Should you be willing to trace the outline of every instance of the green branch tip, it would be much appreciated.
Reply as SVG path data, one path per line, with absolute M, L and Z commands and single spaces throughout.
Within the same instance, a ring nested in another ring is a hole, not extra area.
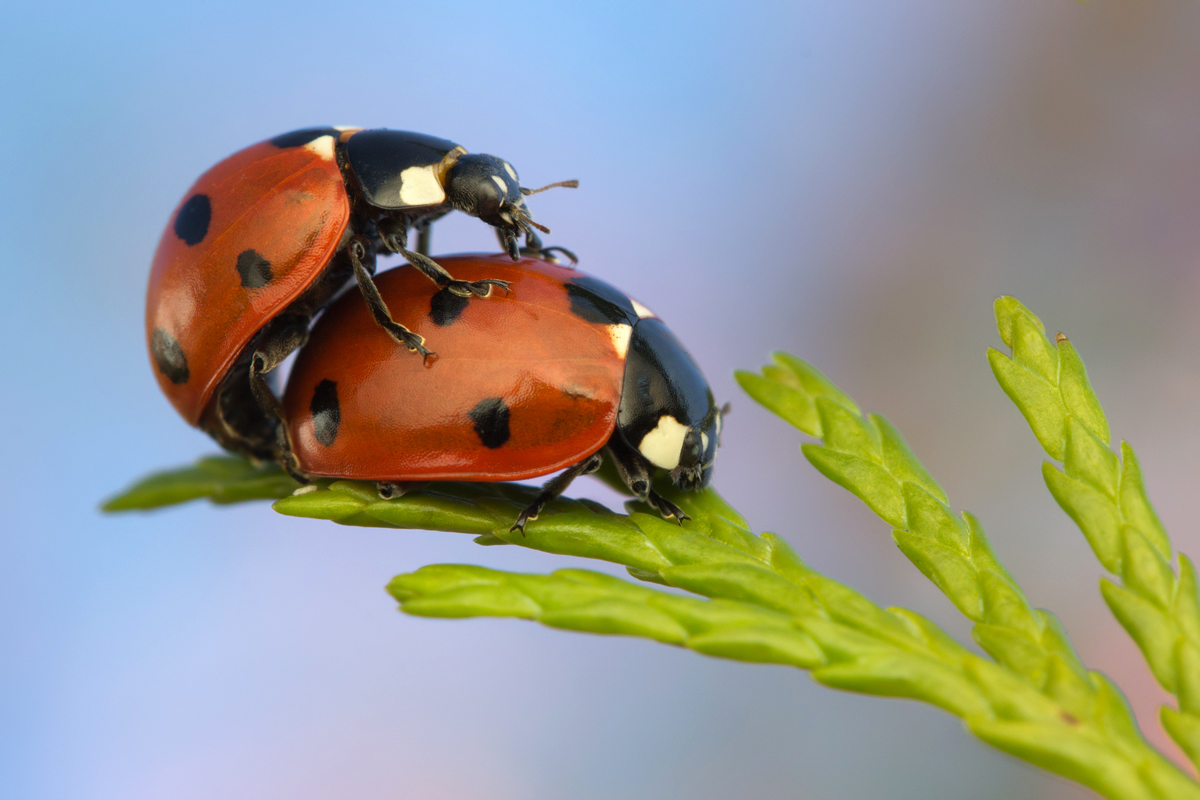
M 149 475 L 103 503 L 100 509 L 106 512 L 156 509 L 202 498 L 221 505 L 257 500 L 272 500 L 288 496 L 298 488 L 299 484 L 274 465 L 255 466 L 240 458 L 232 456 L 208 456 L 200 459 L 192 466 L 162 471 Z
M 1122 441 L 1119 454 L 1112 451 L 1109 426 L 1078 351 L 1066 336 L 1058 334 L 1052 344 L 1045 336 L 1045 325 L 1029 309 L 1011 297 L 1000 297 L 994 306 L 998 333 L 1011 354 L 991 349 L 987 355 L 997 381 L 1025 418 L 1045 452 L 1060 465 L 1043 463 L 1043 478 L 1053 498 L 1081 530 L 1103 568 L 1121 581 L 1101 581 L 1101 593 L 1111 611 L 1136 643 L 1161 686 L 1177 698 L 1179 709 L 1163 708 L 1160 716 L 1166 730 L 1196 766 L 1200 767 L 1200 602 L 1194 565 L 1181 553 L 1178 574 L 1172 566 L 1172 549 L 1169 537 L 1149 500 L 1139 462 L 1131 445 Z
M 802 445 L 802 453 L 823 475 L 854 494 L 893 528 L 893 541 L 974 625 L 973 638 L 997 663 L 1035 689 L 1071 720 L 1096 726 L 1120 738 L 1127 756 L 1169 764 L 1142 739 L 1117 689 L 1083 666 L 1056 617 L 1046 611 L 1033 608 L 1016 582 L 999 561 L 978 518 L 951 510 L 945 493 L 921 465 L 896 429 L 879 415 L 865 415 L 823 376 L 820 384 L 802 384 L 793 376 L 821 374 L 793 358 L 784 369 L 778 357 L 758 373 L 738 373 L 738 381 L 749 394 L 789 423 L 820 441 Z M 997 325 L 1003 340 L 1021 355 L 1019 371 L 1005 368 L 1011 386 L 1035 385 L 1039 391 L 1029 404 L 1034 427 L 1053 446 L 1056 441 L 1065 457 L 1098 480 L 1109 463 L 1082 448 L 1089 441 L 1107 442 L 1108 427 L 1074 347 L 1063 335 L 1051 346 L 1040 321 L 1015 299 L 1002 297 L 996 304 Z M 971 726 L 985 740 L 1113 796 L 1137 796 L 1128 784 L 1116 789 L 1113 771 L 1093 770 L 1085 780 L 1079 762 L 1069 767 L 1062 752 L 1036 752 L 1010 738 L 1026 727 L 988 725 Z M 1106 478 L 1108 495 L 1124 498 L 1145 517 L 1150 506 L 1134 488 L 1142 485 L 1132 457 L 1123 480 Z M 1160 597 L 1165 590 L 1164 574 L 1160 568 L 1148 575 Z M 1074 747 L 1070 740 L 1055 732 L 1042 743 Z M 1173 764 L 1165 769 L 1185 781 Z M 1061 430 L 1044 423 L 1048 414 Z M 1055 395 L 1043 386 L 1061 387 Z

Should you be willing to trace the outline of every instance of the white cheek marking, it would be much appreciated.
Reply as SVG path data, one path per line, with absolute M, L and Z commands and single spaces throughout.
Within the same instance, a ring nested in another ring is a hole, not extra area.
M 493 181 L 497 186 L 503 197 L 507 197 L 508 191 L 507 184 L 498 176 L 491 176 Z
M 633 328 L 629 325 L 623 324 L 614 324 L 607 327 L 611 339 L 618 356 L 623 360 L 626 356 L 631 338 Z
M 317 155 L 324 160 L 330 161 L 334 160 L 335 142 L 334 137 L 326 135 L 313 140 L 304 146 L 304 149 Z
M 512 166 L 507 162 L 503 162 L 503 165 L 507 173 L 514 182 L 519 182 L 518 176 L 516 172 Z
M 640 320 L 641 319 L 654 318 L 657 316 L 652 311 L 634 299 L 630 298 L 631 303 Z
M 409 206 L 437 205 L 445 202 L 445 193 L 432 166 L 414 166 L 402 171 L 399 198 L 402 203 Z
M 707 435 L 708 434 L 701 432 L 702 451 L 707 452 L 708 449 L 709 439 Z
M 669 470 L 678 466 L 682 447 L 688 428 L 669 415 L 664 415 L 659 420 L 657 426 L 644 437 L 638 447 L 639 452 L 653 464 L 658 467 Z

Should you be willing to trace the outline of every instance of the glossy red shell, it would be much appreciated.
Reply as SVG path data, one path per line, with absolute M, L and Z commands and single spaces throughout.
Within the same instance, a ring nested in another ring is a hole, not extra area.
M 376 325 L 358 294 L 352 291 L 325 311 L 298 357 L 283 398 L 299 467 L 312 475 L 386 481 L 441 480 L 505 481 L 537 477 L 568 467 L 600 449 L 614 432 L 624 372 L 624 349 L 619 328 L 574 314 L 565 283 L 585 274 L 529 258 L 516 264 L 503 255 L 438 257 L 438 262 L 459 280 L 490 278 L 512 281 L 511 294 L 495 289 L 489 298 L 471 298 L 452 323 L 438 326 L 430 315 L 436 287 L 409 265 L 376 276 L 376 284 L 393 315 L 423 337 L 438 357 L 426 367 L 420 358 L 395 343 Z M 504 401 L 509 436 L 501 446 L 486 446 L 472 420 L 472 412 L 490 398 Z M 337 433 L 326 445 L 317 440 L 313 408 L 317 387 L 328 380 L 336 385 Z
M 180 414 L 195 426 L 223 376 L 254 335 L 314 283 L 331 259 L 349 222 L 350 206 L 343 179 L 332 153 L 332 138 L 325 137 L 311 145 L 282 148 L 265 141 L 231 155 L 200 177 L 184 197 L 164 231 L 153 261 L 147 294 L 146 331 L 152 362 L 155 366 L 155 331 L 161 329 L 179 345 L 175 352 L 186 359 L 186 381 L 174 382 L 160 366 L 153 367 L 160 386 Z M 211 212 L 204 237 L 190 246 L 177 232 L 176 218 L 187 202 L 200 193 L 207 196 Z M 256 257 L 269 265 L 247 285 L 239 271 L 239 256 L 246 265 Z

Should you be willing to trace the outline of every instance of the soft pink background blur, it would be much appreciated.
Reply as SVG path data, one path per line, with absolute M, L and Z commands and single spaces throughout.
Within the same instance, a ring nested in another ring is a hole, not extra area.
M 646 642 L 575 635 L 512 621 L 435 621 L 400 616 L 382 587 L 393 574 L 444 561 L 540 572 L 578 563 L 513 548 L 477 548 L 467 537 L 346 528 L 277 517 L 264 505 L 99 517 L 95 503 L 140 474 L 212 451 L 211 442 L 183 425 L 155 388 L 143 350 L 141 310 L 148 261 L 171 208 L 202 169 L 245 144 L 300 126 L 334 123 L 418 129 L 507 157 L 530 185 L 578 176 L 583 187 L 536 198 L 537 216 L 595 272 L 652 306 L 689 345 L 721 397 L 734 400 L 715 485 L 760 529 L 781 532 L 813 566 L 885 604 L 917 608 L 967 640 L 964 623 L 890 543 L 888 527 L 804 462 L 797 435 L 739 394 L 730 374 L 784 348 L 812 361 L 868 409 L 887 415 L 960 508 L 974 511 L 1033 602 L 1060 615 L 1085 661 L 1123 685 L 1149 736 L 1172 753 L 1154 718 L 1164 696 L 1099 598 L 1097 562 L 1041 484 L 1039 447 L 986 368 L 993 298 L 1014 293 L 1081 349 L 1116 436 L 1135 444 L 1159 511 L 1179 549 L 1200 555 L 1193 509 L 1200 461 L 1200 5 L 1175 2 L 875 2 L 743 4 L 286 4 L 40 4 L 19 0 L 0 28 L 0 243 L 10 302 L 0 319 L 5 502 L 0 556 L 0 796 L 17 798 L 406 797 L 1084 798 L 1089 794 L 972 741 L 953 718 L 927 707 L 833 692 L 788 669 L 721 662 Z M 435 228 L 435 253 L 492 247 L 480 223 L 452 218 Z

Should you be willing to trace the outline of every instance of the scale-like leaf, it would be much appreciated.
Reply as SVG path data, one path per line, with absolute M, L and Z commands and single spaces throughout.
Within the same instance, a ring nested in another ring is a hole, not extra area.
M 1024 416 L 1048 455 L 1062 463 L 1061 471 L 1048 463 L 1043 465 L 1043 477 L 1053 497 L 1078 526 L 1104 568 L 1121 579 L 1121 585 L 1101 581 L 1103 599 L 1140 649 L 1160 685 L 1179 696 L 1181 710 L 1163 709 L 1168 732 L 1199 768 L 1200 760 L 1193 732 L 1200 728 L 1200 704 L 1184 703 L 1176 654 L 1184 647 L 1200 653 L 1200 603 L 1188 586 L 1195 581 L 1188 560 L 1181 555 L 1179 576 L 1171 567 L 1171 545 L 1166 532 L 1150 504 L 1134 450 L 1122 442 L 1119 456 L 1110 449 L 1110 427 L 1087 375 L 1085 365 L 1074 345 L 1060 333 L 1052 343 L 1044 336 L 1045 326 L 1032 312 L 1013 298 L 1003 297 L 996 301 L 995 316 L 1000 338 L 1013 349 L 1012 359 L 993 349 L 988 355 L 998 382 Z M 1030 372 L 1031 359 L 1038 365 Z
M 207 499 L 216 504 L 226 504 L 257 500 L 282 498 L 292 493 L 300 485 L 274 465 L 255 466 L 240 458 L 229 456 L 209 456 L 200 459 L 192 466 L 157 472 L 142 479 L 124 491 L 106 501 L 101 509 L 108 512 L 153 509 L 182 503 L 197 499 Z

